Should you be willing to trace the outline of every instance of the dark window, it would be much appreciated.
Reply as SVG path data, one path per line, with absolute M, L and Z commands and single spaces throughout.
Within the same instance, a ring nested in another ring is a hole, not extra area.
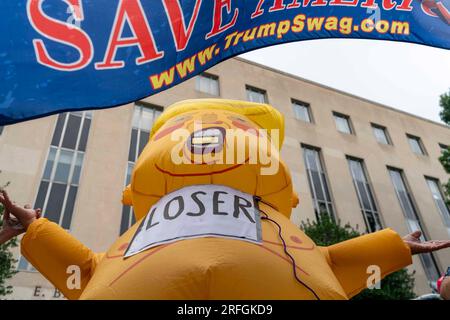
M 66 205 L 62 222 L 62 227 L 66 229 L 70 229 L 75 201 L 77 193 L 78 187 L 74 186 L 70 186 L 69 192 L 67 196 Z
M 84 154 L 80 153 L 77 153 L 73 170 L 73 175 L 71 181 L 73 186 L 74 185 L 78 185 L 80 177 L 82 164 L 84 159 Z
M 91 112 L 88 111 L 84 112 L 77 112 L 67 113 L 59 115 L 52 140 L 52 145 L 49 151 L 43 175 L 41 184 L 36 203 L 40 203 L 45 216 L 52 217 L 52 220 L 62 225 L 65 220 L 64 227 L 69 228 L 75 201 L 77 188 L 79 183 L 83 161 L 91 124 Z M 48 189 L 44 197 L 42 188 Z
M 54 176 L 54 181 L 57 182 L 64 183 L 68 183 L 70 172 L 72 167 L 72 163 L 74 158 L 75 152 L 71 150 L 69 150 L 61 149 L 59 153 L 59 157 Z
M 145 147 L 149 139 L 149 133 L 147 132 L 141 131 L 141 132 L 139 140 L 139 145 L 138 154 L 140 155 Z
M 311 193 L 314 205 L 316 216 L 319 220 L 321 214 L 327 214 L 334 218 L 334 214 L 333 205 L 325 171 L 321 159 L 320 150 L 313 147 L 303 146 L 303 152 L 306 170 Z
M 390 137 L 386 128 L 382 126 L 374 124 L 372 124 L 372 127 L 374 135 L 376 139 L 380 144 L 391 145 L 392 143 Z
M 371 186 L 365 169 L 363 160 L 354 158 L 347 157 L 348 160 L 350 171 L 356 191 L 357 195 L 366 225 L 368 232 L 374 232 L 381 229 L 382 227 L 376 203 L 374 198 L 373 191 Z
M 3 133 L 4 127 L 5 126 L 0 126 L 0 135 Z
M 439 146 L 441 150 L 441 153 L 443 153 L 447 151 L 449 151 L 449 146 L 441 143 L 439 143 Z
M 197 91 L 209 94 L 214 96 L 218 96 L 220 95 L 219 82 L 219 77 L 211 74 L 204 73 L 202 74 L 197 76 L 196 79 L 195 87 Z
M 67 117 L 67 114 L 60 114 L 58 117 L 57 123 L 55 129 L 52 140 L 51 145 L 58 147 L 60 142 L 63 129 L 64 128 Z
M 45 199 L 46 197 L 49 184 L 49 182 L 45 181 L 41 181 L 36 200 L 35 205 L 36 208 L 42 208 L 44 207 Z
M 91 119 L 87 118 L 86 118 L 84 122 L 82 131 L 79 145 L 78 150 L 83 151 L 87 150 L 86 149 L 87 142 L 91 123 Z
M 439 180 L 434 178 L 426 177 L 426 181 L 429 187 L 432 194 L 433 199 L 445 225 L 450 236 L 450 211 L 445 201 L 441 187 L 440 181 Z
M 250 86 L 246 86 L 247 100 L 251 102 L 259 103 L 263 103 L 263 104 L 268 102 L 267 95 L 266 91 L 262 89 L 257 88 Z
M 55 159 L 56 155 L 58 149 L 54 147 L 50 147 L 50 149 L 45 167 L 43 177 L 43 179 L 48 180 L 50 180 L 51 175 L 54 164 Z
M 80 131 L 81 118 L 77 115 L 69 114 L 64 135 L 62 146 L 64 148 L 71 149 L 75 149 L 77 144 L 79 131 Z
M 139 130 L 133 127 L 131 135 L 131 139 L 129 153 L 128 161 L 134 162 L 137 158 L 137 146 L 138 134 Z
M 310 109 L 310 105 L 306 103 L 295 100 L 292 100 L 292 106 L 295 116 L 296 119 L 310 123 L 312 122 L 312 119 Z
M 53 183 L 47 201 L 45 216 L 49 220 L 59 224 L 63 206 L 67 185 L 59 183 Z
M 415 136 L 411 135 L 408 134 L 407 137 L 411 148 L 414 153 L 422 155 L 426 155 L 426 152 L 423 144 L 420 138 L 420 137 Z
M 58 117 L 43 173 L 42 179 L 36 196 L 35 207 L 43 210 L 44 217 L 60 225 L 66 229 L 70 229 L 82 167 L 86 147 L 91 123 L 91 111 L 60 114 Z M 33 271 L 34 270 L 22 256 L 19 263 L 19 269 L 24 270 Z
M 120 229 L 120 233 L 122 234 L 127 230 L 129 229 L 130 225 L 130 218 L 131 208 L 127 206 L 123 206 L 122 209 L 122 215 Z
M 334 112 L 333 111 L 333 115 L 335 119 L 337 130 L 343 133 L 349 134 L 353 134 L 352 126 L 351 124 L 350 117 L 346 115 Z
M 141 103 L 136 103 L 134 110 L 130 146 L 126 174 L 125 185 L 128 185 L 131 181 L 131 176 L 136 160 L 146 145 L 149 139 L 149 135 L 154 122 L 161 113 L 163 109 L 162 107 Z M 120 228 L 120 234 L 122 234 L 132 226 L 135 222 L 134 213 L 131 206 L 123 206 L 122 211 L 122 216 Z
M 408 186 L 402 170 L 388 167 L 388 170 L 398 199 L 406 220 L 409 231 L 413 232 L 418 230 L 422 232 L 421 240 L 426 242 L 426 238 L 420 218 L 411 193 Z M 435 282 L 440 276 L 439 269 L 431 253 L 427 253 L 419 255 L 427 277 L 430 283 Z

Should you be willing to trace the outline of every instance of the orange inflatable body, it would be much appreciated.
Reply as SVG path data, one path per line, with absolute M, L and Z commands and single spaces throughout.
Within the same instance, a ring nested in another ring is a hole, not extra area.
M 379 266 L 382 277 L 412 263 L 409 249 L 395 232 L 388 229 L 327 247 L 319 247 L 289 220 L 291 209 L 298 201 L 293 189 L 288 169 L 279 158 L 278 152 L 283 140 L 284 127 L 283 118 L 275 109 L 267 105 L 221 100 L 193 100 L 182 102 L 167 109 L 155 124 L 149 143 L 140 156 L 133 173 L 131 184 L 124 192 L 123 203 L 133 206 L 138 222 L 119 238 L 106 253 L 97 255 L 55 224 L 41 218 L 30 225 L 22 241 L 22 254 L 69 299 L 349 299 L 367 286 L 368 266 Z M 251 221 L 249 231 L 255 231 L 258 241 L 249 241 L 216 232 L 178 239 L 162 238 L 160 242 L 129 255 L 128 251 L 140 238 L 155 237 L 169 229 L 182 216 L 187 219 L 173 230 L 177 233 L 192 221 L 200 221 L 199 228 L 209 228 L 206 221 L 226 221 L 223 228 L 247 217 Z M 193 186 L 200 188 L 190 201 L 196 204 L 200 212 L 182 212 L 187 203 L 170 214 L 170 204 L 160 213 L 156 210 L 165 198 L 183 200 L 172 195 Z M 223 186 L 254 198 L 258 213 L 253 216 L 249 215 L 251 205 L 219 197 Z M 79 267 L 81 283 L 78 289 L 68 285 L 68 269 L 71 265 Z M 213 210 L 197 196 L 207 195 L 207 189 L 216 197 Z M 215 215 L 214 220 L 208 220 L 207 214 Z M 251 143 L 252 137 L 257 137 L 256 143 Z

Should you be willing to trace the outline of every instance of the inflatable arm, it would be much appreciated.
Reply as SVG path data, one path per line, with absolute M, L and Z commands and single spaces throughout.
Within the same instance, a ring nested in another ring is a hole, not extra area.
M 60 291 L 69 299 L 78 299 L 89 281 L 95 269 L 103 254 L 96 254 L 58 225 L 44 218 L 42 218 L 33 222 L 29 227 L 21 242 L 21 252 L 24 257 Z M 68 288 L 68 282 L 71 283 L 69 276 L 76 274 L 73 270 L 67 268 L 70 266 L 78 266 L 80 271 L 80 289 Z
M 370 276 L 375 274 L 374 272 L 375 268 L 379 267 L 379 271 L 380 279 L 411 264 L 412 260 L 410 249 L 396 232 L 389 228 L 381 231 L 365 235 L 330 246 L 321 248 L 325 254 L 331 267 L 346 293 L 349 299 L 367 287 L 367 281 Z M 369 282 L 371 285 L 375 283 Z

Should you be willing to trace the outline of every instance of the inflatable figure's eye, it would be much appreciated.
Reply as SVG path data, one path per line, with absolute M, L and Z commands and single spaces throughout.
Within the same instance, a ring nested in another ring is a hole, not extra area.
M 229 119 L 233 121 L 237 121 L 242 123 L 246 123 L 248 122 L 244 119 L 236 116 L 228 116 Z
M 184 123 L 185 122 L 180 122 L 161 130 L 159 130 L 153 139 L 156 141 L 166 136 L 176 130 L 183 127 Z
M 190 115 L 185 115 L 178 117 L 174 119 L 174 122 L 185 122 L 192 119 L 193 117 Z
M 234 116 L 230 116 L 228 117 L 231 121 L 232 119 L 232 124 L 236 127 L 240 129 L 248 132 L 253 134 L 257 136 L 259 136 L 258 130 L 257 129 L 254 124 L 242 118 Z

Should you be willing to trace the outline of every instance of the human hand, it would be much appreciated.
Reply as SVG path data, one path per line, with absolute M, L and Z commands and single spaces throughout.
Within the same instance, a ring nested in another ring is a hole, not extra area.
M 450 240 L 434 240 L 426 241 L 422 242 L 420 239 L 421 235 L 421 231 L 416 231 L 403 237 L 403 241 L 409 246 L 412 255 L 416 254 L 425 253 L 431 253 L 431 252 L 450 247 Z
M 0 203 L 4 206 L 3 219 L 3 223 L 2 227 L 0 231 L 0 245 L 23 233 L 27 230 L 28 226 L 37 219 L 41 217 L 41 209 L 34 210 L 28 205 L 22 207 L 17 205 L 11 201 L 6 191 L 4 190 L 0 190 Z

